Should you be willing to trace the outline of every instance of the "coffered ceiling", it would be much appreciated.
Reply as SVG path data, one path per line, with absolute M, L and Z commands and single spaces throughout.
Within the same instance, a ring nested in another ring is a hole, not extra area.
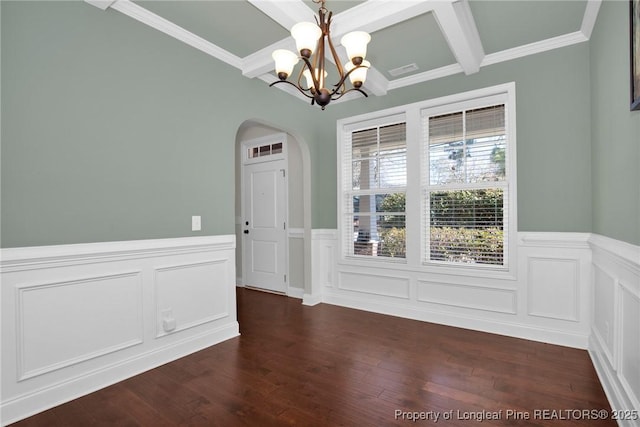
M 582 42 L 589 40 L 602 0 L 370 0 L 366 1 L 344 0 L 326 0 L 326 8 L 333 12 L 332 41 L 337 45 L 342 35 L 353 30 L 363 30 L 371 33 L 372 39 L 369 44 L 367 58 L 372 64 L 364 89 L 372 96 L 383 96 L 392 90 L 458 73 L 473 74 L 485 66 Z M 273 70 L 272 51 L 280 47 L 295 51 L 295 44 L 288 31 L 299 21 L 313 21 L 318 7 L 312 0 L 220 0 L 178 1 L 84 0 L 104 10 L 112 9 L 165 33 L 234 67 L 248 79 L 261 79 L 267 84 L 277 80 Z M 287 85 L 277 86 L 306 102 L 308 101 Z M 344 63 L 347 59 L 343 47 L 336 46 Z

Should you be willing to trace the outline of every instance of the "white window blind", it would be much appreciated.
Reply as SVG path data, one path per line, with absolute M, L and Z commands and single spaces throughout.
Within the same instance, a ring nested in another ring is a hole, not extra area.
M 343 213 L 344 229 L 345 234 L 343 238 L 345 255 L 350 256 L 406 258 L 406 222 L 405 203 L 407 179 L 406 162 L 406 124 L 402 122 L 376 126 L 345 132 L 343 139 L 343 177 L 352 177 L 343 180 L 344 192 Z
M 508 217 L 508 175 L 506 159 L 508 147 L 505 125 L 505 105 L 501 104 L 431 116 L 428 111 L 423 112 L 422 131 L 425 150 L 423 166 L 428 172 L 423 187 L 424 224 L 425 262 L 462 263 L 500 267 L 507 267 Z

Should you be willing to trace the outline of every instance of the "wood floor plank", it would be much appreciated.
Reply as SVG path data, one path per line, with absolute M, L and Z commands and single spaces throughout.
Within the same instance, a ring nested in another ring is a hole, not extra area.
M 616 426 L 612 420 L 572 419 L 569 410 L 611 410 L 586 351 L 388 316 L 323 304 L 311 307 L 301 305 L 299 300 L 245 289 L 237 289 L 238 313 L 241 336 L 224 342 L 19 422 L 15 426 L 247 426 L 398 426 L 421 422 L 428 425 L 438 416 L 438 426 L 465 427 L 479 423 L 478 417 L 500 413 L 497 419 L 483 419 L 481 425 L 531 427 Z

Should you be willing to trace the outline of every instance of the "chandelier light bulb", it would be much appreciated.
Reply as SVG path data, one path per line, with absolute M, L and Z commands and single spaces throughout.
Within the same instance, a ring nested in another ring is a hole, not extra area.
M 308 69 L 303 71 L 303 76 L 305 77 L 307 84 L 307 88 L 314 88 L 314 85 L 311 73 Z M 315 71 L 315 76 L 319 83 L 319 88 L 325 87 L 324 86 L 324 80 L 326 79 L 328 72 L 325 70 L 323 74 L 323 79 L 318 78 L 319 74 L 317 68 Z
M 279 49 L 272 52 L 272 57 L 275 62 L 275 69 L 279 79 L 284 81 L 292 73 L 294 66 L 298 63 L 299 59 L 293 52 L 283 49 Z
M 342 36 L 341 43 L 347 51 L 347 54 L 350 60 L 356 65 L 360 65 L 366 56 L 367 50 L 367 45 L 371 39 L 371 36 L 367 33 L 363 31 L 354 31 Z
M 349 78 L 354 87 L 359 88 L 363 85 L 366 80 L 367 72 L 368 69 L 371 65 L 369 61 L 363 60 L 360 67 L 356 68 L 356 66 L 350 61 L 345 64 L 345 69 L 348 74 L 352 69 L 353 71 L 349 74 Z
M 317 24 L 309 22 L 301 22 L 294 25 L 291 30 L 291 35 L 295 40 L 297 49 L 301 56 L 309 58 L 316 48 L 319 39 L 322 35 L 322 31 Z

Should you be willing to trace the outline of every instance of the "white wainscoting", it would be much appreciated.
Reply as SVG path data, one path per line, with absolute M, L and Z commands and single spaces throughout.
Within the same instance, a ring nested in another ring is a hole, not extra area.
M 238 335 L 235 296 L 235 236 L 219 236 L 3 249 L 0 274 L 2 281 L 2 382 L 1 423 L 5 425 Z
M 591 317 L 591 251 L 588 241 L 590 235 L 586 233 L 518 233 L 517 264 L 515 276 L 451 274 L 436 268 L 412 267 L 396 262 L 381 262 L 366 260 L 353 261 L 340 259 L 337 230 L 313 230 L 313 286 L 317 301 L 403 317 L 585 349 L 588 347 Z
M 312 271 L 311 276 L 311 292 L 303 294 L 303 304 L 312 306 L 322 302 L 325 288 L 330 287 L 335 283 L 336 265 L 337 230 L 331 229 L 313 229 L 311 237 L 311 253 L 312 263 L 311 267 Z
M 592 248 L 593 267 L 592 278 L 594 290 L 593 318 L 589 351 L 610 403 L 615 410 L 627 411 L 640 410 L 640 247 L 598 235 L 592 235 L 589 241 Z M 639 420 L 619 420 L 619 426 L 638 426 Z

